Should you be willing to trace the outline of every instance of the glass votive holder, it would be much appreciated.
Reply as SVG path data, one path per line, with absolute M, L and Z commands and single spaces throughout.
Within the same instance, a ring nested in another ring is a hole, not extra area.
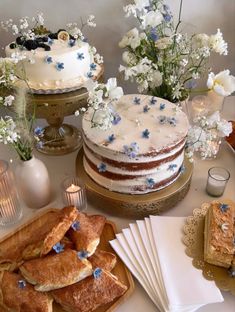
M 87 206 L 87 201 L 85 184 L 77 177 L 67 177 L 62 183 L 62 191 L 63 201 L 65 205 L 70 206 L 75 206 L 79 211 L 83 211 L 86 210 Z
M 207 96 L 203 95 L 198 95 L 194 97 L 193 98 L 191 104 L 191 116 L 192 122 L 197 116 L 207 115 L 209 111 L 209 101 Z
M 15 180 L 13 174 L 14 173 L 10 170 L 9 165 L 6 161 L 2 160 L 0 160 L 0 225 L 10 225 L 15 223 L 21 218 L 22 214 L 22 208 L 20 205 L 16 188 Z
M 208 177 L 206 189 L 207 193 L 212 196 L 217 197 L 222 196 L 224 192 L 226 185 L 230 177 L 230 174 L 228 170 L 224 168 L 220 167 L 213 167 L 209 169 L 208 173 Z

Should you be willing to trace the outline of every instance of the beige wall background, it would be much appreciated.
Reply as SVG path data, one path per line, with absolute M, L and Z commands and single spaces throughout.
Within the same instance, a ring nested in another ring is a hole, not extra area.
M 132 0 L 34 0 L 0 0 L 0 21 L 11 18 L 17 21 L 20 17 L 27 16 L 35 16 L 37 12 L 43 12 L 46 22 L 47 28 L 55 31 L 63 27 L 69 22 L 79 22 L 81 16 L 85 18 L 88 14 L 94 14 L 96 17 L 97 28 L 86 29 L 85 34 L 89 37 L 89 42 L 93 44 L 104 57 L 105 63 L 105 72 L 106 78 L 113 76 L 119 76 L 118 69 L 121 59 L 122 50 L 118 47 L 118 43 L 126 31 L 135 26 L 135 20 L 130 18 L 125 18 L 123 10 L 123 6 L 132 2 Z M 215 73 L 224 69 L 229 69 L 234 76 L 235 73 L 235 0 L 184 0 L 182 16 L 184 31 L 192 33 L 199 33 L 203 32 L 209 34 L 216 33 L 218 27 L 220 28 L 229 46 L 229 52 L 228 56 L 216 56 L 211 59 L 211 65 Z M 2 48 L 0 54 L 4 56 L 4 47 L 14 38 L 9 34 L 0 29 L 0 47 Z M 170 6 L 175 18 L 178 16 L 179 0 L 169 0 L 165 2 Z M 135 92 L 135 86 L 129 83 L 125 83 L 120 78 L 120 83 L 124 88 L 126 92 Z

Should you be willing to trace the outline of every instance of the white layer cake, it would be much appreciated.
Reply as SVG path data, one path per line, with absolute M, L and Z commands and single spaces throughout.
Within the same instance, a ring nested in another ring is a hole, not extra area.
M 84 116 L 83 120 L 84 154 L 84 167 L 87 174 L 98 184 L 112 191 L 131 194 L 142 194 L 162 189 L 175 181 L 179 176 L 182 171 L 182 167 L 184 158 L 184 147 L 189 125 L 186 115 L 181 111 L 177 109 L 176 105 L 159 98 L 142 95 L 125 95 L 114 106 L 115 111 L 121 119 L 119 122 L 106 131 L 91 127 L 92 110 L 88 110 Z
M 51 50 L 46 52 L 44 48 L 38 48 L 34 50 L 27 50 L 21 47 L 18 47 L 11 49 L 9 44 L 6 48 L 6 54 L 8 57 L 12 56 L 16 53 L 20 53 L 25 59 L 17 63 L 17 73 L 19 77 L 27 78 L 30 88 L 37 90 L 53 90 L 71 88 L 80 88 L 88 78 L 95 77 L 97 76 L 101 69 L 99 65 L 94 63 L 94 59 L 89 44 L 78 39 L 73 46 L 69 46 L 69 42 L 61 40 L 54 39 L 50 45 Z

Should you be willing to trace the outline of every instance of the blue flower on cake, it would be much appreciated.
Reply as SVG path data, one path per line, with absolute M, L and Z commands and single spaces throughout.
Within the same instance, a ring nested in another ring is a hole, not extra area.
M 157 103 L 157 99 L 154 97 L 152 97 L 150 101 L 150 105 L 153 105 Z
M 47 64 L 51 64 L 53 61 L 52 57 L 51 56 L 47 56 L 45 57 L 45 61 Z
M 78 60 L 82 60 L 86 57 L 84 57 L 84 53 L 77 53 L 77 58 Z
M 168 123 L 173 126 L 176 126 L 176 121 L 175 117 L 168 117 L 167 120 Z
M 137 97 L 135 97 L 133 101 L 135 103 L 133 104 L 140 105 L 140 103 L 141 99 Z
M 55 66 L 58 71 L 60 71 L 64 69 L 64 63 L 60 62 L 57 62 Z
M 120 116 L 117 112 L 113 112 L 112 114 L 113 118 L 112 124 L 115 125 L 116 125 L 121 121 L 121 117 Z
M 167 120 L 166 116 L 164 116 L 162 115 L 158 117 L 159 122 L 160 124 L 164 124 L 168 121 Z
M 153 178 L 147 178 L 146 181 L 146 183 L 149 188 L 153 188 L 153 187 L 155 184 L 155 182 Z
M 88 72 L 87 75 L 88 78 L 93 78 L 93 76 L 94 76 L 92 72 Z
M 34 130 L 34 134 L 38 137 L 40 137 L 44 135 L 44 129 L 41 127 L 36 127 Z
M 107 167 L 106 164 L 102 163 L 101 163 L 98 165 L 97 166 L 99 172 L 105 172 Z
M 72 39 L 71 38 L 68 42 L 69 47 L 72 47 L 76 45 L 76 40 Z
M 78 221 L 74 221 L 71 226 L 71 228 L 75 231 L 79 231 L 80 229 L 80 222 Z
M 146 104 L 143 108 L 143 112 L 146 113 L 150 110 L 150 107 L 147 105 Z
M 116 139 L 114 134 L 112 134 L 108 136 L 107 142 L 110 143 L 111 143 Z
M 26 287 L 26 281 L 24 280 L 19 280 L 18 283 L 18 288 L 23 289 Z
M 96 70 L 97 66 L 95 63 L 91 63 L 90 66 L 90 70 Z
M 62 244 L 60 242 L 56 243 L 53 247 L 53 250 L 57 253 L 63 252 L 64 250 L 64 244 Z
M 184 164 L 182 164 L 179 170 L 182 175 L 184 173 L 186 169 Z
M 97 268 L 93 271 L 93 275 L 94 279 L 98 279 L 101 275 L 102 273 L 102 269 L 101 268 Z
M 147 129 L 145 129 L 142 133 L 142 137 L 148 139 L 150 135 L 150 131 Z
M 54 43 L 54 39 L 52 39 L 48 37 L 48 39 L 47 44 L 52 45 Z
M 167 170 L 172 171 L 174 171 L 177 167 L 177 165 L 175 164 L 171 164 L 169 165 Z
M 163 103 L 161 103 L 159 107 L 159 108 L 161 111 L 165 109 L 165 104 Z
M 124 152 L 129 158 L 134 158 L 138 155 L 139 149 L 139 147 L 137 143 L 136 142 L 132 142 L 129 146 L 127 145 L 125 145 L 123 146 Z
M 78 251 L 77 254 L 78 258 L 81 260 L 88 258 L 88 252 L 84 250 L 80 250 L 82 251 Z
M 224 213 L 229 209 L 229 205 L 227 204 L 221 203 L 219 207 L 220 207 L 220 210 Z

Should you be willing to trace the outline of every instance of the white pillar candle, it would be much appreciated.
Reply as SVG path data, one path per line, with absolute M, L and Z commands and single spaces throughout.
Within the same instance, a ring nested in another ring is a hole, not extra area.
M 208 178 L 207 188 L 207 192 L 211 195 L 216 196 L 221 196 L 223 193 L 225 188 L 226 182 L 223 177 L 218 175 L 214 175 L 214 176 Z

